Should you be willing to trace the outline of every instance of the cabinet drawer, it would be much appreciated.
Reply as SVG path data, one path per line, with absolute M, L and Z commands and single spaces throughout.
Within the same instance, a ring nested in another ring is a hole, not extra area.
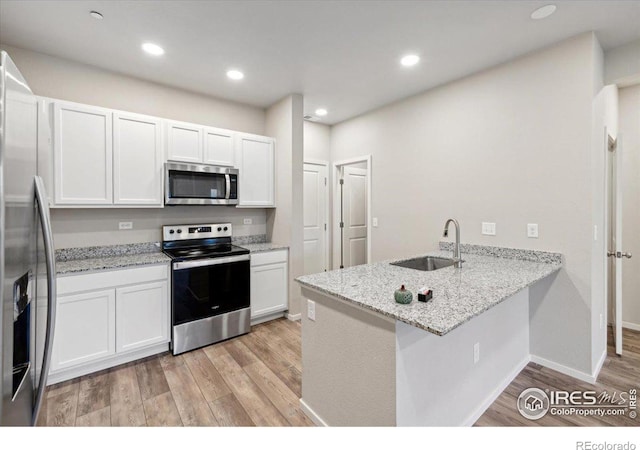
M 168 277 L 168 264 L 163 264 L 133 268 L 129 267 L 120 269 L 66 276 L 59 276 L 57 279 L 57 291 L 58 295 L 63 295 L 71 293 L 78 292 L 101 289 L 159 280 L 166 280 Z
M 287 261 L 288 251 L 287 249 L 279 249 L 281 250 L 276 250 L 257 253 L 251 254 L 251 266 L 256 266 Z

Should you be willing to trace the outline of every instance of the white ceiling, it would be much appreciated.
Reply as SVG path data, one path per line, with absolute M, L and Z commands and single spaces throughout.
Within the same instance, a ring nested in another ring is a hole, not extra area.
M 640 1 L 555 1 L 558 12 L 546 19 L 534 22 L 529 16 L 533 10 L 550 1 L 167 1 L 28 1 L 0 0 L 0 42 L 74 60 L 161 83 L 265 108 L 290 93 L 303 93 L 305 98 L 305 113 L 312 113 L 318 107 L 326 107 L 330 112 L 322 122 L 333 124 L 386 104 L 586 31 L 595 30 L 605 50 L 640 38 Z M 158 59 L 142 53 L 140 46 L 144 40 L 164 46 L 166 54 Z M 400 56 L 408 52 L 417 52 L 423 60 L 413 69 L 402 68 L 398 63 Z M 243 70 L 246 78 L 240 82 L 229 81 L 224 73 L 231 67 Z M 88 16 L 91 10 L 101 11 L 105 20 L 98 21 Z

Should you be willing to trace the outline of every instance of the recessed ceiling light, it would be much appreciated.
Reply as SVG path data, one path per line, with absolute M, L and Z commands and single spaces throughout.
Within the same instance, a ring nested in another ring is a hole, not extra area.
M 155 44 L 147 42 L 142 45 L 142 49 L 149 54 L 156 56 L 160 56 L 164 54 L 165 52 L 163 48 Z
M 91 11 L 90 14 L 90 16 L 94 18 L 94 19 L 101 20 L 103 19 L 103 15 L 99 12 L 95 11 Z
M 233 80 L 241 80 L 244 78 L 244 74 L 241 71 L 237 70 L 230 70 L 228 71 L 227 72 L 227 77 Z
M 550 16 L 551 15 L 556 11 L 557 7 L 553 4 L 549 4 L 537 9 L 531 13 L 531 18 L 535 20 L 543 19 Z
M 411 54 L 403 56 L 400 61 L 402 65 L 406 67 L 410 67 L 415 65 L 420 61 L 420 57 L 418 55 L 412 54 Z
M 318 116 L 325 116 L 329 113 L 328 112 L 327 110 L 323 108 L 320 108 L 315 110 L 315 114 Z

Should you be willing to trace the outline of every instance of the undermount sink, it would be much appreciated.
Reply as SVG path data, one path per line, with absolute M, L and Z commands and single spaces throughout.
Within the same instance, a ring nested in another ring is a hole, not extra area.
M 455 265 L 456 260 L 448 258 L 429 256 L 422 257 L 398 261 L 390 263 L 392 265 L 423 271 L 432 271 Z

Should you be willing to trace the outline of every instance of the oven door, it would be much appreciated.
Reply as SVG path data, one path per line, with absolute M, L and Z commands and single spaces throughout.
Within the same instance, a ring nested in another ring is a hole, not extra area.
M 173 263 L 172 320 L 174 326 L 193 321 L 250 307 L 250 255 L 242 255 L 209 259 L 203 259 Z
M 186 204 L 199 205 L 234 205 L 238 203 L 238 170 L 233 168 L 205 165 L 166 163 L 166 184 L 165 205 L 182 205 Z

